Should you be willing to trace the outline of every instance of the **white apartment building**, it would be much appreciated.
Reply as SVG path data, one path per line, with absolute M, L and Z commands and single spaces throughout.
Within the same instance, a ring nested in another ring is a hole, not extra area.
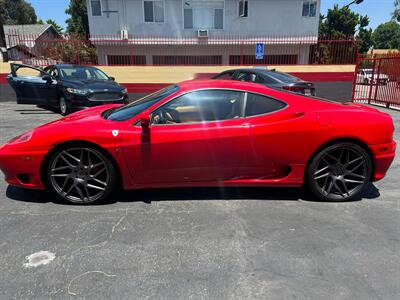
M 318 35 L 320 0 L 86 0 L 87 2 L 91 39 L 97 48 L 99 64 L 146 64 L 150 65 L 189 64 L 231 65 L 238 64 L 273 64 L 280 61 L 286 64 L 308 64 L 310 46 L 316 43 Z M 255 46 L 258 41 L 266 45 L 263 59 L 255 61 Z

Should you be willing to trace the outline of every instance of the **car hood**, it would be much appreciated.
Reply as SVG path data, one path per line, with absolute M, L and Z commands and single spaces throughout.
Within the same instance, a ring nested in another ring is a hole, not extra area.
M 83 87 L 87 89 L 95 90 L 96 91 L 100 90 L 105 91 L 103 90 L 115 91 L 119 91 L 124 88 L 123 87 L 114 81 L 100 80 L 64 80 L 64 83 L 68 85 L 69 84 L 73 85 L 75 87 Z
M 108 109 L 116 107 L 121 106 L 121 104 L 111 104 L 109 105 L 104 105 L 98 106 L 91 108 L 85 109 L 69 115 L 60 119 L 54 121 L 43 125 L 36 128 L 39 129 L 45 128 L 51 126 L 51 127 L 56 126 L 72 126 L 75 124 L 81 125 L 96 122 L 103 122 L 107 121 L 102 117 L 102 113 Z

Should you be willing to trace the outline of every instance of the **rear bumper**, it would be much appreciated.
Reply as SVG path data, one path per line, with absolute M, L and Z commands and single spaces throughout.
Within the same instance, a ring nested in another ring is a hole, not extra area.
M 396 142 L 392 141 L 391 143 L 385 144 L 373 145 L 369 145 L 369 148 L 372 153 L 374 157 L 374 164 L 375 170 L 373 176 L 373 181 L 377 181 L 383 179 L 386 173 L 393 161 L 395 156 L 396 146 Z
M 0 168 L 3 173 L 8 184 L 21 187 L 35 189 L 45 189 L 44 185 L 41 179 L 41 166 L 44 158 L 50 149 L 43 148 L 32 150 L 21 150 L 6 146 L 2 146 L 0 149 Z

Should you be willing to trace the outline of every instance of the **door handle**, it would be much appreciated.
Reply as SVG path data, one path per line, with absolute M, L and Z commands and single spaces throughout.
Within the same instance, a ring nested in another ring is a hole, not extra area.
M 251 123 L 247 122 L 243 123 L 239 126 L 244 127 L 250 127 L 253 125 Z

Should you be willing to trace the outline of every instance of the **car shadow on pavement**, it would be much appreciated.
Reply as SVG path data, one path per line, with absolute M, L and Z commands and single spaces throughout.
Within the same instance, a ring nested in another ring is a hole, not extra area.
M 216 187 L 207 187 L 197 188 L 179 188 L 147 189 L 124 191 L 119 191 L 110 196 L 108 200 L 97 205 L 105 205 L 120 202 L 142 202 L 147 203 L 163 201 L 180 201 L 203 200 L 261 200 L 284 201 L 296 201 L 300 200 L 311 201 L 317 201 L 311 195 L 300 188 L 277 188 L 245 187 L 241 188 L 229 187 L 220 188 Z M 20 188 L 12 186 L 7 186 L 6 196 L 10 199 L 25 202 L 67 204 L 51 194 L 45 191 L 32 190 Z M 375 199 L 380 196 L 379 189 L 370 183 L 364 191 L 361 198 L 355 201 L 365 199 Z
M 47 114 L 55 114 L 58 112 L 51 110 L 46 110 L 39 108 L 35 109 L 20 109 L 14 110 L 20 114 L 25 115 L 30 115 Z

